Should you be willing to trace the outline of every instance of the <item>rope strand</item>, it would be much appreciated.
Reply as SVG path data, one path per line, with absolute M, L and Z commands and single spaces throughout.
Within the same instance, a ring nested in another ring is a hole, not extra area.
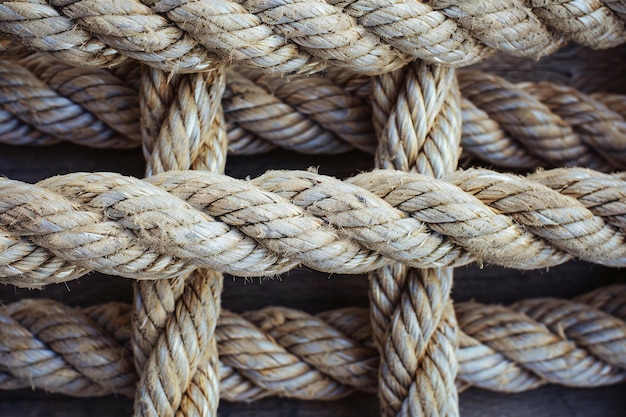
M 378 74 L 395 70 L 416 58 L 429 62 L 454 66 L 471 64 L 487 57 L 496 49 L 522 56 L 538 58 L 557 49 L 563 42 L 562 37 L 595 48 L 610 48 L 626 42 L 626 31 L 620 17 L 621 5 L 608 1 L 609 8 L 598 0 L 586 0 L 573 3 L 554 0 L 537 3 L 514 0 L 482 2 L 480 6 L 454 0 L 433 1 L 431 5 L 416 1 L 398 3 L 393 1 L 283 0 L 270 4 L 257 0 L 244 1 L 214 0 L 143 1 L 133 0 L 104 4 L 95 0 L 23 0 L 0 3 L 0 33 L 11 36 L 11 43 L 2 45 L 5 51 L 18 50 L 24 45 L 33 50 L 49 52 L 59 59 L 75 64 L 111 67 L 131 58 L 163 70 L 174 72 L 197 72 L 234 62 L 282 74 L 309 73 L 321 70 L 330 64 L 364 74 Z
M 475 72 L 459 72 L 463 97 L 461 104 L 463 127 L 462 144 L 466 156 L 479 158 L 497 166 L 521 169 L 534 169 L 539 166 L 581 165 L 605 171 L 626 168 L 626 152 L 622 138 L 626 131 L 626 100 L 624 96 L 602 93 L 587 95 L 569 88 L 547 83 L 526 83 L 515 85 L 493 75 Z M 372 116 L 370 101 L 371 78 L 332 70 L 322 76 L 280 78 L 242 69 L 228 72 L 228 82 L 223 101 L 228 128 L 229 152 L 237 154 L 259 154 L 277 146 L 304 153 L 341 153 L 354 148 L 374 153 L 376 139 L 375 128 L 377 115 Z M 39 55 L 16 62 L 0 61 L 0 84 L 6 92 L 0 114 L 0 142 L 14 144 L 50 144 L 64 138 L 86 145 L 104 147 L 132 147 L 140 144 L 134 138 L 140 134 L 137 93 L 128 86 L 139 87 L 131 68 L 121 67 L 114 72 L 96 69 L 74 68 Z M 159 81 L 162 88 L 172 88 L 164 78 Z M 39 85 L 34 94 L 29 86 Z
M 597 289 L 572 301 L 547 298 L 524 300 L 507 307 L 485 305 L 473 302 L 455 304 L 460 327 L 459 382 L 499 392 L 522 392 L 550 383 L 581 387 L 601 386 L 625 381 L 626 339 L 626 288 L 623 284 Z M 251 401 L 273 395 L 310 400 L 337 399 L 357 390 L 373 392 L 377 385 L 378 358 L 366 309 L 348 308 L 323 312 L 316 316 L 284 307 L 270 307 L 240 315 L 223 310 L 216 329 L 220 359 L 220 388 L 222 400 L 231 401 Z M 96 396 L 114 393 L 133 396 L 132 384 L 136 381 L 129 348 L 130 338 L 131 306 L 120 303 L 107 303 L 82 310 L 70 308 L 52 300 L 21 300 L 0 308 L 0 344 L 3 352 L 0 356 L 0 389 L 13 389 L 31 387 L 72 396 Z M 74 344 L 98 347 L 98 362 L 72 362 Z M 98 370 L 90 378 L 89 369 Z
M 134 313 L 132 331 L 137 368 L 141 375 L 135 397 L 135 416 L 179 416 L 216 416 L 219 399 L 217 353 L 214 331 L 219 314 L 223 276 L 217 272 L 200 269 L 190 273 L 186 272 L 172 280 L 140 281 L 135 284 Z M 224 72 L 218 70 L 208 73 L 173 76 L 168 80 L 166 74 L 159 70 L 144 68 L 141 86 L 141 101 L 144 153 L 148 162 L 147 175 L 172 170 L 203 169 L 218 173 L 223 172 L 226 152 L 226 133 L 220 103 L 225 81 Z
M 3 264 L 0 273 L 4 282 L 30 287 L 71 280 L 90 269 L 135 279 L 168 279 L 198 267 L 207 267 L 238 276 L 262 276 L 280 273 L 302 264 L 318 270 L 339 273 L 364 273 L 396 261 L 415 267 L 458 266 L 474 261 L 526 269 L 557 265 L 573 257 L 605 265 L 621 266 L 626 262 L 623 231 L 611 224 L 615 216 L 623 215 L 624 179 L 583 169 L 567 169 L 558 173 L 576 178 L 582 171 L 591 182 L 609 178 L 616 185 L 596 194 L 599 206 L 612 207 L 611 217 L 603 218 L 601 207 L 587 209 L 582 194 L 577 196 L 582 202 L 524 178 L 485 170 L 460 171 L 443 181 L 414 174 L 381 170 L 365 173 L 346 181 L 302 171 L 271 171 L 249 182 L 203 172 L 183 171 L 156 175 L 144 181 L 111 173 L 79 173 L 49 178 L 36 185 L 0 179 L 0 220 Z
M 457 334 L 458 328 L 449 296 L 453 281 L 452 268 L 413 270 L 399 264 L 387 266 L 370 274 L 370 295 L 374 335 L 381 355 L 379 394 L 383 416 L 430 415 L 459 416 L 458 397 L 455 381 L 458 365 L 456 354 L 458 346 Z M 377 167 L 417 172 L 437 179 L 455 170 L 460 152 L 461 125 L 460 108 L 460 95 L 454 71 L 443 67 L 419 63 L 413 63 L 398 71 L 373 78 L 373 100 L 379 143 L 375 157 Z

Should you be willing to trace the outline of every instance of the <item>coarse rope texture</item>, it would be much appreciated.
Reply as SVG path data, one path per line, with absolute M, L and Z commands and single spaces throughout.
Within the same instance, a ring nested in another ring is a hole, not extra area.
M 454 66 L 467 65 L 489 57 L 495 49 L 518 55 L 537 58 L 553 52 L 569 40 L 595 48 L 609 48 L 626 42 L 622 2 L 613 0 L 503 0 L 483 1 L 433 0 L 429 2 L 389 0 L 213 0 L 128 0 L 113 2 L 102 2 L 95 0 L 5 0 L 0 3 L 0 46 L 8 53 L 19 52 L 20 48 L 48 52 L 60 59 L 79 66 L 88 64 L 109 68 L 130 58 L 169 72 L 197 72 L 235 63 L 284 74 L 318 71 L 332 65 L 367 74 L 378 74 L 398 69 L 416 58 L 427 62 Z
M 381 354 L 378 391 L 382 416 L 459 416 L 457 389 L 455 383 L 458 365 L 456 354 L 458 346 L 458 328 L 450 297 L 453 280 L 453 268 L 423 269 L 409 269 L 399 263 L 386 266 L 369 274 L 374 340 Z M 455 170 L 460 153 L 461 128 L 460 95 L 454 69 L 416 61 L 396 71 L 373 77 L 373 103 L 374 125 L 379 141 L 375 156 L 377 168 L 417 172 L 437 179 Z
M 523 269 L 545 268 L 576 258 L 610 266 L 626 265 L 626 248 L 624 244 L 625 180 L 622 173 L 611 175 L 577 167 L 540 171 L 528 178 L 481 169 L 458 171 L 440 180 L 413 173 L 377 169 L 343 181 L 306 171 L 270 171 L 253 180 L 238 180 L 208 172 L 192 171 L 168 172 L 141 180 L 112 173 L 77 173 L 49 178 L 34 185 L 7 179 L 0 179 L 0 275 L 4 283 L 32 287 L 74 279 L 90 270 L 136 279 L 169 279 L 201 266 L 238 276 L 262 276 L 279 274 L 300 265 L 329 273 L 364 273 L 396 261 L 414 267 L 439 267 L 463 265 L 473 261 Z
M 204 181 L 204 174 L 174 173 L 174 183 L 155 183 L 184 192 L 187 203 L 127 178 L 100 175 L 43 180 L 51 190 L 20 189 L 18 182 L 0 181 L 10 201 L 0 204 L 0 223 L 22 247 L 6 249 L 14 255 L 30 244 L 39 264 L 30 270 L 43 276 L 58 267 L 63 280 L 91 269 L 137 278 L 170 278 L 137 283 L 132 333 L 135 364 L 140 373 L 135 404 L 135 416 L 167 416 L 216 415 L 218 398 L 217 347 L 213 336 L 219 312 L 222 271 L 245 275 L 276 274 L 301 264 L 328 272 L 340 272 L 343 264 L 353 273 L 383 268 L 378 276 L 372 275 L 372 299 L 381 301 L 374 309 L 374 339 L 382 352 L 379 390 L 384 415 L 458 415 L 455 380 L 457 327 L 449 296 L 452 280 L 451 269 L 412 271 L 408 267 L 461 265 L 473 260 L 529 269 L 557 264 L 572 256 L 614 266 L 625 264 L 621 211 L 598 215 L 575 200 L 541 188 L 513 177 L 480 170 L 450 175 L 449 180 L 463 191 L 447 185 L 413 186 L 411 175 L 378 171 L 343 182 L 309 173 L 294 177 L 268 174 L 250 183 L 252 189 Z M 38 12 L 35 27 L 11 8 L 12 32 L 29 35 L 50 24 L 65 43 L 88 27 L 77 54 L 72 47 L 54 52 L 66 58 L 92 50 L 106 51 L 96 59 L 117 66 L 128 57 L 152 64 L 154 69 L 144 70 L 140 86 L 141 142 L 148 161 L 148 174 L 195 168 L 219 170 L 224 161 L 226 137 L 220 106 L 223 64 L 242 51 L 228 44 L 217 52 L 196 39 L 207 34 L 213 15 L 202 14 L 231 2 L 160 2 L 100 4 L 90 0 L 55 0 L 0 3 L 0 31 L 4 6 L 21 3 L 17 11 Z M 386 73 L 374 81 L 375 98 L 373 123 L 381 138 L 377 154 L 378 165 L 439 176 L 453 170 L 458 158 L 460 99 L 453 71 L 421 62 L 398 68 L 420 54 L 401 37 L 385 44 L 386 37 L 349 24 L 357 12 L 359 20 L 378 16 L 367 1 L 348 2 L 336 10 L 351 10 L 347 18 L 329 14 L 333 6 L 321 0 L 312 5 L 296 1 L 274 4 L 252 0 L 230 5 L 260 14 L 278 27 L 281 45 L 259 38 L 259 44 L 283 52 L 254 56 L 254 64 L 276 73 L 315 72 L 332 64 L 366 74 Z M 535 85 L 520 86 L 540 97 L 539 107 L 513 108 L 517 121 L 546 108 L 569 124 L 561 127 L 557 118 L 548 119 L 558 129 L 546 132 L 530 146 L 552 158 L 607 171 L 624 162 L 622 145 L 605 142 L 623 132 L 611 130 L 621 117 L 591 120 L 578 114 L 599 101 L 557 86 L 558 99 Z M 461 47 L 443 53 L 455 65 L 464 65 L 489 56 L 492 43 L 510 47 L 510 42 L 481 30 L 481 26 L 495 28 L 493 18 L 482 13 L 504 14 L 500 6 L 516 10 L 498 30 L 509 30 L 516 17 L 529 24 L 530 9 L 513 1 L 498 6 L 464 5 L 433 1 L 434 13 L 457 19 L 455 25 L 481 41 L 449 37 Z M 601 30 L 581 35 L 580 22 L 558 11 L 572 7 L 533 7 L 534 18 L 560 18 L 553 29 L 597 46 L 624 36 L 624 23 L 605 21 Z M 507 94 L 469 73 L 468 87 L 478 101 L 486 95 L 507 109 L 527 92 Z M 525 35 L 534 49 L 526 53 L 521 39 L 512 40 L 521 55 L 543 55 L 559 47 L 561 39 L 551 39 L 544 45 L 536 39 L 544 33 L 535 27 Z M 96 121 L 97 145 L 118 139 L 114 119 L 77 121 L 90 139 L 90 124 Z M 562 346 L 552 347 L 551 353 L 564 351 L 571 372 L 583 373 L 596 368 L 606 369 L 605 363 L 574 363 L 580 357 Z M 340 376 L 324 390 L 352 390 Z M 128 391 L 128 381 L 108 376 L 106 384 Z M 427 49 L 434 62 L 444 62 L 438 44 Z M 461 192 L 463 202 L 470 206 L 471 214 L 453 209 Z M 576 110 L 563 110 L 564 97 L 575 96 Z M 28 262 L 9 260 L 6 268 L 14 271 Z M 46 35 L 35 34 L 35 43 L 53 43 Z M 299 377 L 301 390 L 310 390 L 311 381 Z M 78 110 L 70 100 L 60 101 L 70 112 Z M 412 93 L 402 95 L 419 85 L 424 100 Z M 298 55 L 293 59 L 285 54 L 293 44 Z M 406 3 L 393 2 L 381 15 Z M 328 183 L 342 189 L 337 193 L 327 191 Z M 514 121 L 511 131 L 526 134 Z M 321 20 L 328 28 L 313 33 Z M 224 195 L 205 190 L 216 185 Z M 89 370 L 88 378 L 98 378 L 98 371 Z M 246 52 L 256 49 L 246 38 Z M 542 130 L 545 120 L 530 125 Z M 122 89 L 112 97 L 121 97 L 129 91 Z M 242 24 L 241 14 L 229 23 Z M 57 191 L 70 198 L 56 200 Z M 547 365 L 548 374 L 561 368 Z M 400 30 L 394 23 L 383 30 Z M 56 128 L 69 139 L 68 129 Z M 191 69 L 200 73 L 176 75 Z M 599 16 L 613 16 L 606 8 Z M 21 104 L 23 114 L 33 110 Z M 34 70 L 50 71 L 44 64 Z M 506 315 L 497 309 L 492 316 Z M 30 279 L 20 271 L 19 279 Z
M 135 364 L 141 375 L 135 395 L 135 417 L 208 417 L 216 415 L 219 401 L 219 383 L 216 344 L 214 332 L 219 313 L 223 278 L 219 272 L 199 268 L 169 280 L 141 281 L 135 283 L 132 335 Z M 224 72 L 220 70 L 195 74 L 175 75 L 170 77 L 161 70 L 144 67 L 141 80 L 140 94 L 143 148 L 147 163 L 147 175 L 173 170 L 201 169 L 222 174 L 224 170 L 227 142 L 220 102 L 225 82 Z
M 507 307 L 470 302 L 456 304 L 455 308 L 459 322 L 459 385 L 476 387 L 501 392 L 522 392 L 550 383 L 576 387 L 592 387 L 626 381 L 626 285 L 616 285 L 597 289 L 572 301 L 552 298 L 524 299 Z M 226 401 L 252 401 L 272 395 L 309 400 L 335 400 L 356 391 L 375 392 L 378 382 L 378 356 L 367 309 L 347 308 L 323 312 L 315 315 L 284 307 L 269 307 L 240 314 L 222 310 L 216 330 L 220 360 L 220 395 Z M 77 397 L 101 396 L 114 393 L 132 397 L 137 379 L 133 364 L 130 334 L 132 318 L 131 305 L 116 302 L 97 305 L 83 309 L 73 308 L 51 300 L 25 299 L 0 307 L 0 388 L 7 390 L 30 387 Z
M 500 77 L 477 71 L 457 71 L 462 95 L 461 109 L 463 127 L 462 144 L 465 153 L 499 166 L 530 169 L 540 166 L 583 166 L 606 171 L 624 169 L 626 161 L 626 128 L 624 96 L 612 95 L 610 99 L 605 94 L 587 95 L 574 89 L 549 83 L 532 83 L 512 84 Z M 360 110 L 368 105 L 370 95 L 380 100 L 381 89 L 372 91 L 370 77 L 331 70 L 322 77 L 294 77 L 288 80 L 254 74 L 247 70 L 231 76 L 224 103 L 226 118 L 229 125 L 230 149 L 236 152 L 254 154 L 268 149 L 268 143 L 303 152 L 316 152 L 320 149 L 332 148 L 337 152 L 344 151 L 346 145 L 368 152 L 368 145 L 375 142 L 370 113 Z M 298 130 L 306 126 L 302 121 L 313 122 L 323 118 L 327 121 L 318 123 L 333 135 L 311 136 L 320 139 L 306 141 L 286 140 L 287 137 L 309 137 L 307 132 L 298 135 Z M 337 143 L 331 147 L 328 137 Z M 360 133 L 358 142 L 351 138 Z M 341 124 L 342 118 L 349 121 Z
M 499 77 L 485 73 L 458 71 L 461 84 L 462 145 L 466 158 L 478 158 L 500 167 L 530 169 L 538 167 L 581 166 L 607 171 L 626 168 L 626 96 L 607 93 L 584 94 L 575 89 L 545 82 L 512 84 Z M 228 71 L 228 81 L 223 102 L 228 129 L 229 151 L 235 154 L 259 154 L 277 146 L 303 153 L 338 153 L 356 149 L 373 153 L 376 147 L 376 134 L 373 126 L 370 99 L 372 78 L 331 69 L 322 76 L 280 78 L 242 69 Z M 0 86 L 3 92 L 0 111 L 0 142 L 14 144 L 51 144 L 63 139 L 90 146 L 123 148 L 139 146 L 140 135 L 138 92 L 140 85 L 136 66 L 125 65 L 113 71 L 91 68 L 76 68 L 41 55 L 35 55 L 21 60 L 0 62 Z

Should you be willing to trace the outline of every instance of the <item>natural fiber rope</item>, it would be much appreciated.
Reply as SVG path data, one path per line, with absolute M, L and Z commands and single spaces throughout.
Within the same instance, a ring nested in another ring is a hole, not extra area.
M 462 101 L 463 135 L 462 144 L 466 153 L 499 166 L 530 169 L 540 166 L 586 165 L 607 171 L 626 168 L 626 151 L 623 138 L 626 134 L 626 97 L 607 93 L 587 95 L 565 87 L 546 83 L 513 85 L 498 77 L 482 73 L 461 73 L 460 78 L 466 97 Z M 370 78 L 332 70 L 323 77 L 293 77 L 287 80 L 249 71 L 231 71 L 223 103 L 229 125 L 229 152 L 237 154 L 257 154 L 278 146 L 303 153 L 341 153 L 354 147 L 367 152 L 374 152 L 376 138 L 372 124 L 371 106 L 368 102 L 371 88 Z M 0 61 L 0 85 L 5 93 L 0 111 L 0 142 L 16 144 L 50 144 L 62 137 L 83 144 L 106 147 L 129 147 L 139 145 L 134 138 L 139 136 L 137 93 L 130 91 L 127 83 L 138 84 L 132 68 L 127 65 L 113 73 L 105 70 L 74 68 L 39 55 L 15 62 Z
M 609 184 L 594 194 L 575 195 L 578 200 L 521 177 L 484 170 L 460 171 L 440 181 L 413 174 L 381 170 L 365 173 L 344 182 L 310 172 L 292 171 L 271 171 L 249 182 L 208 173 L 187 171 L 159 174 L 145 181 L 110 173 L 79 173 L 49 178 L 36 185 L 0 179 L 0 235 L 3 282 L 24 286 L 37 286 L 73 279 L 91 270 L 138 279 L 168 279 L 202 266 L 239 276 L 265 276 L 287 271 L 299 264 L 333 273 L 363 273 L 397 261 L 413 267 L 457 266 L 475 261 L 525 269 L 557 265 L 572 257 L 611 266 L 623 266 L 626 262 L 626 249 L 622 227 L 612 219 L 624 215 L 624 178 L 582 169 L 567 169 L 558 173 L 576 183 L 583 172 L 591 183 Z M 596 199 L 588 209 L 583 206 Z
M 622 20 L 626 20 L 626 1 L 624 0 L 603 0 L 603 3 L 619 16 Z
M 625 99 L 615 95 L 613 106 L 601 102 L 601 95 L 591 97 L 572 89 L 548 83 L 514 85 L 499 77 L 484 73 L 463 71 L 458 73 L 462 95 L 463 147 L 467 153 L 500 166 L 520 168 L 533 168 L 544 164 L 549 166 L 580 165 L 609 171 L 618 168 L 624 169 L 626 124 L 619 102 Z M 354 75 L 347 80 L 344 74 L 339 78 L 337 71 L 330 71 L 323 77 L 294 78 L 289 80 L 276 79 L 271 84 L 265 81 L 268 77 L 261 78 L 244 74 L 258 85 L 253 85 L 239 74 L 233 75 L 224 102 L 226 117 L 229 123 L 230 149 L 242 153 L 256 153 L 267 149 L 266 140 L 283 147 L 288 133 L 303 139 L 309 137 L 296 131 L 303 125 L 299 121 L 309 113 L 319 112 L 328 118 L 334 115 L 338 120 L 324 128 L 336 142 L 337 153 L 344 150 L 347 135 L 363 132 L 371 132 L 365 140 L 361 140 L 358 148 L 366 151 L 368 142 L 375 140 L 370 123 L 370 115 L 359 110 L 370 92 L 368 77 Z M 289 143 L 289 149 L 305 152 L 317 152 L 316 146 L 326 150 L 328 146 L 328 133 L 318 141 L 304 143 L 300 140 Z M 350 118 L 343 125 L 337 121 L 347 112 Z M 379 101 L 383 91 L 377 90 L 375 95 Z M 266 127 L 271 119 L 274 129 Z M 286 88 L 299 94 L 283 92 Z
M 522 392 L 549 383 L 586 387 L 617 383 L 626 380 L 626 286 L 618 285 L 596 290 L 573 301 L 544 298 L 525 300 L 508 307 L 491 306 L 473 302 L 456 304 L 456 308 L 461 328 L 459 357 L 460 365 L 459 382 L 501 392 Z M 271 307 L 239 315 L 223 311 L 216 330 L 220 355 L 220 387 L 222 399 L 229 401 L 250 401 L 272 395 L 304 399 L 336 399 L 356 390 L 372 392 L 377 384 L 377 358 L 367 309 L 349 308 L 324 312 L 315 316 L 288 308 Z M 120 303 L 108 303 L 81 310 L 68 307 L 52 300 L 21 300 L 2 307 L 0 311 L 0 389 L 32 387 L 73 396 L 95 396 L 113 393 L 132 396 L 135 379 L 129 348 L 131 307 Z M 82 354 L 76 354 L 78 345 Z
M 417 58 L 430 62 L 456 66 L 470 64 L 490 55 L 494 48 L 518 55 L 537 58 L 556 50 L 563 42 L 563 37 L 594 48 L 608 48 L 626 42 L 624 23 L 619 18 L 622 4 L 607 0 L 608 8 L 598 0 L 552 0 L 539 2 L 515 0 L 480 2 L 465 2 L 453 0 L 434 0 L 427 4 L 417 1 L 400 2 L 391 0 L 281 0 L 270 3 L 260 0 L 179 0 L 175 1 L 137 0 L 103 3 L 96 0 L 23 0 L 0 2 L 0 33 L 12 36 L 13 43 L 2 42 L 2 50 L 11 51 L 26 45 L 29 49 L 49 52 L 58 58 L 77 65 L 114 66 L 128 57 L 164 70 L 178 72 L 196 72 L 233 62 L 281 73 L 314 72 L 330 64 L 362 73 L 377 74 L 400 68 L 411 59 Z
M 41 56 L 17 61 L 2 60 L 0 64 L 0 77 L 2 84 L 0 123 L 3 141 L 18 144 L 47 144 L 65 140 L 96 147 L 135 147 L 140 144 L 139 117 L 139 108 L 137 92 L 120 79 L 106 70 L 87 68 L 75 68 Z
M 134 313 L 132 331 L 136 365 L 141 375 L 135 397 L 135 416 L 216 416 L 219 399 L 217 352 L 214 332 L 220 309 L 220 300 L 223 278 L 219 272 L 199 269 L 170 280 L 140 281 L 135 284 Z M 144 153 L 148 162 L 147 174 L 194 168 L 219 173 L 224 170 L 226 149 L 226 133 L 220 104 L 225 82 L 224 71 L 168 77 L 161 70 L 145 68 L 143 74 L 140 92 Z
M 396 264 L 387 266 L 370 274 L 370 295 L 374 338 L 381 354 L 379 394 L 382 416 L 437 415 L 452 417 L 459 415 L 457 390 L 455 382 L 458 365 L 456 354 L 458 346 L 456 321 L 450 298 L 454 272 L 451 268 L 415 270 Z M 373 78 L 373 91 L 374 123 L 379 141 L 376 157 L 376 167 L 417 172 L 437 179 L 455 170 L 460 152 L 461 126 L 460 97 L 454 69 L 422 63 L 413 63 L 399 70 Z

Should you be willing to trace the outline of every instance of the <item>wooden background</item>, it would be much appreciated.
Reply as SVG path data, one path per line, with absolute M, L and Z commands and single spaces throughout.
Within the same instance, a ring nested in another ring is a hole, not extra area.
M 520 272 L 497 267 L 478 268 L 474 265 L 455 269 L 454 301 L 475 300 L 488 303 L 508 303 L 524 298 L 541 296 L 572 297 L 603 285 L 626 281 L 624 271 L 578 262 L 572 262 L 549 270 Z M 363 276 L 332 275 L 302 269 L 292 271 L 276 279 L 258 279 L 247 281 L 226 276 L 222 307 L 236 311 L 242 311 L 275 305 L 297 308 L 313 313 L 329 309 L 351 306 L 367 306 L 367 279 Z M 626 384 L 595 389 L 577 389 L 549 386 L 521 394 L 498 394 L 472 388 L 460 396 L 462 417 L 519 417 L 531 415 L 535 417 L 623 417 L 626 413 Z M 140 150 L 124 151 L 95 150 L 65 143 L 44 148 L 0 146 L 0 175 L 23 181 L 34 182 L 53 175 L 81 171 L 113 171 L 141 177 L 145 169 Z M 626 94 L 626 82 L 622 83 L 624 48 L 607 54 L 569 48 L 552 58 L 537 63 L 509 58 L 488 64 L 490 69 L 516 80 L 545 79 L 584 86 L 589 91 L 618 91 Z M 41 416 L 94 417 L 131 415 L 132 401 L 126 398 L 75 399 L 28 390 L 0 392 L 0 416 Z M 340 401 L 328 402 L 306 402 L 272 398 L 249 404 L 221 403 L 219 414 L 225 417 L 271 416 L 302 417 L 309 416 L 366 417 L 378 415 L 378 403 L 374 395 L 357 394 Z M 338 156 L 311 156 L 275 151 L 268 154 L 250 157 L 228 157 L 227 174 L 239 178 L 254 177 L 268 169 L 305 169 L 314 165 L 323 174 L 345 177 L 372 167 L 372 156 L 355 152 Z M 0 303 L 6 304 L 21 298 L 53 298 L 69 305 L 84 306 L 113 300 L 131 302 L 131 281 L 94 273 L 75 281 L 48 287 L 41 291 L 19 289 L 9 286 L 0 286 Z

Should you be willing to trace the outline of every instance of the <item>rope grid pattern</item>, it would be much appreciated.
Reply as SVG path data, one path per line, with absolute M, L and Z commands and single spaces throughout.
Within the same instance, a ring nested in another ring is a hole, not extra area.
M 461 2 L 457 0 L 406 1 L 384 0 L 127 0 L 103 3 L 96 0 L 0 0 L 0 53 L 22 59 L 1 62 L 0 134 L 9 142 L 43 144 L 65 139 L 98 147 L 142 147 L 148 163 L 146 180 L 105 173 L 73 174 L 46 179 L 35 185 L 0 178 L 0 281 L 30 288 L 73 279 L 91 270 L 137 279 L 133 308 L 119 304 L 101 305 L 79 312 L 55 302 L 24 300 L 6 307 L 0 315 L 0 387 L 11 389 L 31 385 L 75 395 L 135 394 L 135 416 L 216 416 L 221 386 L 223 399 L 248 401 L 275 394 L 304 399 L 335 399 L 357 390 L 379 391 L 383 416 L 458 416 L 457 386 L 473 385 L 515 393 L 551 382 L 577 386 L 602 385 L 626 380 L 624 287 L 615 287 L 582 297 L 578 303 L 553 299 L 525 300 L 507 308 L 465 302 L 452 309 L 452 267 L 474 262 L 526 269 L 544 268 L 576 258 L 610 266 L 626 266 L 624 174 L 600 174 L 626 167 L 625 98 L 609 94 L 586 95 L 572 88 L 546 83 L 512 84 L 488 74 L 468 70 L 456 77 L 453 68 L 479 62 L 497 51 L 537 58 L 552 53 L 569 40 L 594 48 L 609 48 L 626 42 L 624 0 L 578 0 Z M 276 307 L 241 315 L 220 311 L 221 273 L 243 276 L 276 275 L 301 265 L 325 272 L 370 273 L 371 329 L 366 311 L 352 309 L 313 315 Z M 222 176 L 227 144 L 227 121 L 232 151 L 257 153 L 278 145 L 310 152 L 358 149 L 375 153 L 378 169 L 343 181 L 311 172 L 270 171 L 256 179 L 242 181 Z M 518 167 L 578 165 L 589 167 L 539 171 L 524 177 L 480 169 L 456 171 L 460 137 L 473 155 Z M 46 52 L 59 61 L 40 56 L 24 57 L 25 49 Z M 228 65 L 242 66 L 228 75 L 229 87 L 222 101 Z M 324 71 L 324 78 L 296 76 Z M 290 79 L 271 78 L 264 73 L 290 75 Z M 67 64 L 109 68 L 71 68 Z M 66 333 L 81 345 L 68 344 Z

